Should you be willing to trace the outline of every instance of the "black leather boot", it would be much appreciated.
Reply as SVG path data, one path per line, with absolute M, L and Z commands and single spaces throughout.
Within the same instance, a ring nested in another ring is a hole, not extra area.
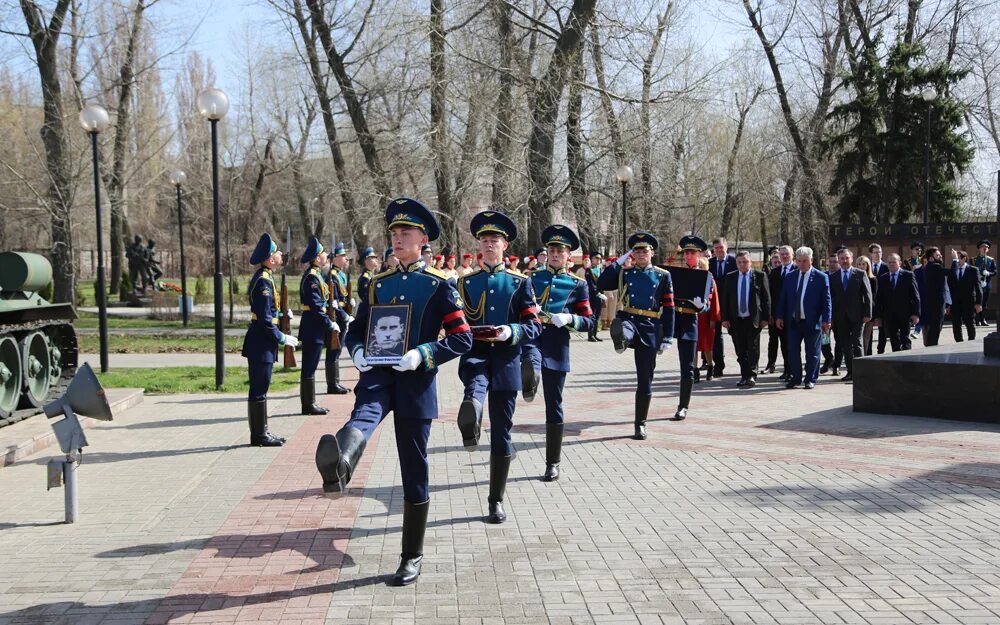
M 564 424 L 560 423 L 546 423 L 546 469 L 543 477 L 543 481 L 551 482 L 559 479 L 559 464 L 561 460 L 561 449 L 564 430 Z
M 678 408 L 673 418 L 674 420 L 679 421 L 686 419 L 693 384 L 691 380 L 681 378 L 681 384 Z
M 267 424 L 268 419 L 267 414 L 267 400 L 248 401 L 248 415 L 250 434 L 250 445 L 255 446 L 270 447 L 283 445 L 285 439 L 274 435 L 269 432 Z
M 620 354 L 625 352 L 628 346 L 624 334 L 622 321 L 616 317 L 611 323 L 610 332 L 615 352 Z
M 634 438 L 637 440 L 646 440 L 647 436 L 645 424 L 647 419 L 649 407 L 651 402 L 652 395 L 635 394 L 635 429 Z
M 401 562 L 396 572 L 391 579 L 391 586 L 403 586 L 411 584 L 416 581 L 419 575 L 423 556 L 423 546 L 429 508 L 429 500 L 419 504 L 415 504 L 404 501 Z
M 481 426 L 483 407 L 481 403 L 474 398 L 464 399 L 461 404 L 458 414 L 457 422 L 463 439 L 463 443 L 466 449 L 472 451 L 478 446 L 481 434 Z
M 346 488 L 362 455 L 366 445 L 366 440 L 363 433 L 356 428 L 345 426 L 335 436 L 328 434 L 322 436 L 318 444 L 315 456 L 316 465 L 323 479 L 323 489 L 325 493 L 342 493 Z
M 339 361 L 335 361 L 326 368 L 327 394 L 346 394 L 350 392 L 348 389 L 340 385 Z
M 329 410 L 325 408 L 318 406 L 315 401 L 315 379 L 302 377 L 300 383 L 301 413 L 309 415 L 321 415 L 328 414 Z
M 489 514 L 485 522 L 492 524 L 501 524 L 506 520 L 507 516 L 503 506 L 505 488 L 512 456 L 505 456 L 497 454 L 490 454 L 490 478 L 488 502 L 489 506 Z
M 540 372 L 535 370 L 530 360 L 522 357 L 521 364 L 522 386 L 522 396 L 525 401 L 530 402 L 535 398 L 540 380 Z

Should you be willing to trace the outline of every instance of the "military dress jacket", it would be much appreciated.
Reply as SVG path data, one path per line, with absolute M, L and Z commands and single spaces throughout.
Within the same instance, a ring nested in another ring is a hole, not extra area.
M 329 289 L 318 267 L 311 266 L 304 274 L 300 283 L 300 301 L 302 305 L 300 319 L 299 337 L 302 342 L 319 343 L 325 343 L 329 332 L 333 327 L 333 323 L 328 314 Z
M 490 385 L 492 389 L 506 391 L 520 391 L 522 385 L 520 369 L 521 343 L 536 339 L 542 333 L 542 326 L 538 318 L 539 307 L 536 303 L 531 280 L 524 274 L 505 268 L 502 263 L 493 268 L 486 266 L 458 279 L 458 292 L 464 304 L 465 317 L 470 325 L 498 326 L 506 325 L 511 328 L 512 336 L 505 341 L 475 340 L 471 351 L 461 357 L 460 372 L 466 363 L 477 364 L 488 361 L 491 374 Z
M 989 256 L 978 255 L 971 263 L 979 270 L 981 288 L 990 288 L 992 278 L 997 272 L 997 265 L 995 260 Z
M 616 315 L 621 319 L 631 321 L 637 330 L 629 347 L 641 346 L 657 350 L 664 337 L 673 338 L 675 321 L 674 296 L 671 277 L 668 271 L 651 264 L 641 269 L 635 266 L 623 270 L 621 265 L 614 263 L 604 270 L 597 284 L 603 290 L 617 290 L 619 299 L 622 303 L 622 308 Z
M 347 274 L 336 267 L 330 267 L 328 287 L 333 291 L 333 299 L 336 304 L 335 311 L 335 315 L 338 325 L 343 329 L 347 322 L 349 316 L 344 308 L 349 299 L 347 294 L 348 280 Z
M 374 271 L 366 269 L 358 278 L 358 293 L 363 294 L 368 288 L 370 284 L 371 279 L 376 275 Z
M 377 392 L 392 387 L 397 418 L 416 419 L 433 419 L 437 417 L 437 398 L 435 378 L 439 366 L 469 351 L 472 346 L 472 334 L 464 315 L 463 304 L 456 290 L 441 271 L 429 267 L 421 260 L 407 266 L 399 265 L 388 271 L 376 275 L 360 298 L 354 322 L 349 325 L 344 344 L 352 356 L 365 349 L 368 339 L 369 321 L 373 307 L 381 305 L 403 305 L 408 307 L 403 353 L 414 348 L 420 352 L 423 361 L 415 371 L 399 372 L 388 366 L 377 366 L 360 374 L 358 387 Z M 443 328 L 444 336 L 438 339 Z
M 594 325 L 586 281 L 563 269 L 554 270 L 547 267 L 534 270 L 530 278 L 539 306 L 543 329 L 540 336 L 530 343 L 540 348 L 544 368 L 551 370 L 569 372 L 570 368 L 569 342 L 571 329 L 581 332 L 588 332 Z M 552 314 L 569 313 L 573 314 L 573 321 L 565 327 L 557 328 L 548 321 Z
M 254 274 L 249 282 L 248 295 L 251 312 L 251 318 L 243 344 L 242 355 L 248 359 L 256 362 L 271 363 L 276 361 L 278 348 L 283 342 L 284 336 L 278 326 L 280 315 L 277 304 L 276 293 L 272 270 L 261 266 Z

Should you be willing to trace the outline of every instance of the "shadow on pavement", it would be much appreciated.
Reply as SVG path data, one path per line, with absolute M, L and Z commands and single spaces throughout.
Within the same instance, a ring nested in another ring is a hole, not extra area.
M 781 421 L 757 426 L 766 429 L 785 430 L 854 438 L 871 439 L 946 433 L 951 432 L 981 432 L 1000 433 L 1000 425 L 978 422 L 969 422 L 921 417 L 912 417 L 853 412 L 852 407 L 848 405 L 843 407 L 819 411 Z
M 153 429 L 163 427 L 185 427 L 209 425 L 213 425 L 227 423 L 241 422 L 245 420 L 245 416 L 239 417 L 235 416 L 226 418 L 186 419 L 151 420 L 118 426 L 105 426 L 105 429 L 123 429 L 127 430 L 138 429 Z
M 161 450 L 153 450 L 130 452 L 95 452 L 83 453 L 82 464 L 93 463 L 108 463 L 153 458 L 178 456 L 225 451 L 246 447 L 247 445 L 239 444 L 208 447 L 204 447 L 185 449 Z M 36 459 L 32 463 L 38 465 L 48 464 L 49 457 Z
M 796 507 L 842 513 L 845 507 L 854 513 L 864 515 L 923 511 L 927 506 L 937 506 L 944 500 L 953 503 L 960 503 L 964 494 L 974 505 L 986 498 L 1000 499 L 1000 463 L 957 463 L 946 468 L 896 480 L 887 486 L 852 488 L 809 486 L 778 486 L 724 490 L 719 493 L 723 496 L 744 499 L 756 509 Z M 985 488 L 977 492 L 959 493 L 953 488 L 935 486 L 928 481 L 956 482 Z

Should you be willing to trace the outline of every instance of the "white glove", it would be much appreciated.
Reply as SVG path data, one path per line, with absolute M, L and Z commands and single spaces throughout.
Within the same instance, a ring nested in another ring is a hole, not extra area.
M 661 343 L 658 349 L 658 354 L 662 354 L 663 352 L 668 350 L 672 348 L 673 344 L 671 339 L 664 338 Z
M 628 250 L 625 254 L 619 256 L 615 262 L 620 266 L 623 266 L 626 262 L 628 258 L 632 255 L 632 250 Z
M 573 322 L 573 315 L 569 313 L 558 313 L 551 316 L 551 322 L 555 327 L 560 328 L 569 324 Z
M 340 330 L 340 329 L 338 325 L 339 324 L 333 323 L 331 325 L 331 332 L 339 334 Z
M 604 294 L 599 292 L 598 297 L 602 302 L 606 302 L 608 298 L 607 295 Z
M 511 338 L 513 333 L 511 327 L 508 325 L 504 325 L 499 327 L 500 334 L 496 337 L 495 341 L 505 341 Z
M 345 327 L 350 325 L 355 319 L 353 316 L 347 315 L 345 323 Z
M 696 297 L 691 300 L 693 305 L 699 310 L 703 308 L 705 303 L 700 297 Z
M 359 349 L 353 354 L 352 359 L 356 368 L 361 372 L 366 372 L 371 370 L 373 366 L 369 366 L 363 354 L 363 349 Z
M 352 310 L 356 310 L 357 308 L 358 303 L 356 299 L 352 297 L 350 300 Z
M 287 318 L 290 320 L 288 321 L 290 321 L 294 319 L 294 315 L 292 310 L 290 309 L 286 311 Z
M 283 340 L 282 344 L 285 346 L 294 348 L 299 344 L 299 340 L 293 335 L 285 334 L 283 336 Z
M 420 353 L 417 349 L 411 349 L 404 354 L 399 362 L 391 368 L 395 370 L 403 372 L 416 370 L 418 366 L 422 363 L 423 359 Z

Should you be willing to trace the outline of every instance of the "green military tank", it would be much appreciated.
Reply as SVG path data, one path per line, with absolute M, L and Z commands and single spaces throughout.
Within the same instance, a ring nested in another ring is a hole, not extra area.
M 71 321 L 77 317 L 71 304 L 53 304 L 38 294 L 52 282 L 52 266 L 42 255 L 20 252 L 2 252 L 0 256 L 0 426 L 8 425 L 39 413 L 48 399 L 56 396 L 75 375 L 78 357 L 76 335 Z

